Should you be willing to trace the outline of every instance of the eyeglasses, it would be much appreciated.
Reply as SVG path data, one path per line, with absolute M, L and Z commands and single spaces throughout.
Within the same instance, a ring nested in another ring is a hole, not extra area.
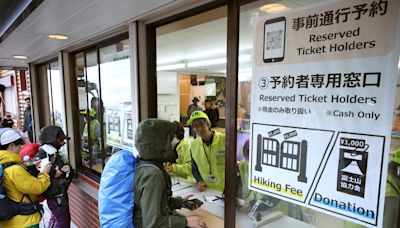
M 198 129 L 202 129 L 203 127 L 203 129 L 208 127 L 206 123 L 203 122 L 202 124 L 198 125 L 192 125 L 193 129 L 197 130 Z

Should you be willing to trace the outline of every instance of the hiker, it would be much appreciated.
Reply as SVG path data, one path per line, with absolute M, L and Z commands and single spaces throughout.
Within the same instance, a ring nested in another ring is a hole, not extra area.
M 46 160 L 52 164 L 52 168 L 50 173 L 51 185 L 48 190 L 44 193 L 49 208 L 52 213 L 49 223 L 49 227 L 60 228 L 69 228 L 71 219 L 70 215 L 68 197 L 67 191 L 73 176 L 73 171 L 65 154 L 59 151 L 61 147 L 65 144 L 65 140 L 69 140 L 71 137 L 66 136 L 62 129 L 54 124 L 43 128 L 40 133 L 39 140 L 41 145 L 35 159 L 39 159 Z
M 38 201 L 37 196 L 43 193 L 50 185 L 50 178 L 49 174 L 52 167 L 51 164 L 44 165 L 41 172 L 39 173 L 37 177 L 32 176 L 22 165 L 18 165 L 22 162 L 19 154 L 23 140 L 21 136 L 14 129 L 8 128 L 0 129 L 0 164 L 4 165 L 12 163 L 18 163 L 4 169 L 3 178 L 5 190 L 8 197 L 12 200 L 19 203 L 20 202 L 27 204 Z M 39 228 L 39 223 L 41 219 L 41 215 L 38 210 L 33 213 L 28 215 L 24 215 L 18 214 L 5 221 L 0 221 L 0 227 L 6 228 L 18 228 L 22 227 L 35 228 Z
M 135 145 L 139 153 L 139 157 L 134 178 L 134 226 L 137 228 L 157 228 L 166 227 L 183 228 L 187 227 L 202 228 L 207 227 L 201 218 L 194 216 L 187 217 L 175 212 L 175 209 L 180 209 L 189 200 L 186 198 L 176 197 L 172 197 L 171 185 L 172 186 L 170 177 L 163 167 L 163 162 L 175 162 L 177 155 L 173 141 L 178 127 L 176 123 L 158 119 L 148 119 L 141 122 L 136 130 L 135 141 Z M 190 209 L 195 209 L 201 205 L 196 205 Z

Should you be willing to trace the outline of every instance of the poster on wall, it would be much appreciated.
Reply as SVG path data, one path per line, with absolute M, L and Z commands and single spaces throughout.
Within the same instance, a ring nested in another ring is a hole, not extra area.
M 118 109 L 108 109 L 105 114 L 106 128 L 106 144 L 110 146 L 131 151 L 135 151 L 134 144 L 134 134 L 135 134 L 133 126 L 132 111 L 126 111 Z
M 257 24 L 254 45 L 254 56 L 252 86 L 251 129 L 251 148 L 249 180 L 250 189 L 369 227 L 378 227 L 382 225 L 392 120 L 399 59 L 399 0 L 346 0 L 327 3 L 282 14 L 276 14 L 260 19 Z

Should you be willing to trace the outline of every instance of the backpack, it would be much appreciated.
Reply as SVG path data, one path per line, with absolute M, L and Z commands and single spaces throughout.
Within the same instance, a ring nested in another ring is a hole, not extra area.
M 16 162 L 8 162 L 10 163 L 0 164 L 0 221 L 5 221 L 16 215 L 28 215 L 33 214 L 37 212 L 42 211 L 42 205 L 38 202 L 24 203 L 22 202 L 25 197 L 27 197 L 31 201 L 28 196 L 24 194 L 24 195 L 20 202 L 16 202 L 11 199 L 7 196 L 5 187 L 4 186 L 4 170 L 9 167 L 15 165 L 20 164 Z
M 134 228 L 133 221 L 134 216 L 133 212 L 134 206 L 134 176 L 137 160 L 135 156 L 129 151 L 125 150 L 121 150 L 111 156 L 105 166 L 101 176 L 100 185 L 98 195 L 98 205 L 100 224 L 102 228 L 113 227 Z

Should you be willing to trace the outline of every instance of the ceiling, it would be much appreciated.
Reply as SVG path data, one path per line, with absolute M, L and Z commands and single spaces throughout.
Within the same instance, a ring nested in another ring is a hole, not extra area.
M 173 64 L 186 63 L 203 60 L 217 60 L 226 59 L 227 41 L 227 10 L 225 6 L 220 8 L 201 14 L 161 27 L 157 29 L 157 66 L 168 66 Z M 307 6 L 312 4 L 321 3 L 335 0 L 294 0 L 270 1 L 257 1 L 241 8 L 240 19 L 239 54 L 239 81 L 242 75 L 251 72 L 252 65 L 251 60 L 255 22 L 257 18 L 269 15 L 258 8 L 264 4 L 279 3 L 288 7 L 288 10 L 295 10 L 301 7 Z M 190 67 L 186 66 L 178 69 L 168 71 L 192 74 L 202 74 L 218 76 L 226 76 L 226 63 L 215 64 L 215 62 L 206 66 Z
M 67 49 L 72 49 L 108 36 L 112 36 L 122 32 L 128 31 L 128 23 L 135 20 L 165 16 L 184 10 L 197 5 L 209 2 L 211 0 L 150 0 L 66 0 L 45 0 L 10 34 L 0 44 L 0 67 L 27 67 L 27 63 L 41 61 L 57 55 L 57 51 Z M 10 16 L 11 9 L 16 7 L 17 2 L 23 2 L 16 0 L 0 0 L 0 12 L 2 22 Z M 71 38 L 67 40 L 53 40 L 46 37 L 50 34 L 64 34 Z M 13 55 L 24 55 L 29 57 L 25 60 L 18 60 L 13 58 Z
M 27 67 L 27 63 L 33 62 L 37 63 L 57 56 L 57 51 L 64 50 L 69 51 L 95 42 L 108 36 L 114 36 L 128 30 L 128 23 L 135 20 L 147 20 L 147 18 L 159 18 L 178 13 L 178 10 L 182 11 L 212 1 L 210 0 L 112 0 L 44 0 L 0 45 L 0 67 Z M 186 63 L 194 61 L 226 58 L 227 8 L 223 7 L 164 26 L 157 29 L 157 62 L 159 66 L 176 63 Z M 241 7 L 240 22 L 240 46 L 239 55 L 248 58 L 252 54 L 254 22 L 256 18 L 268 15 L 257 8 L 268 3 L 281 3 L 293 10 L 306 6 L 336 0 L 260 0 Z M 226 63 L 197 67 L 184 67 L 178 72 L 199 73 L 224 76 L 226 71 Z M 4 8 L 15 7 L 16 0 L 0 0 L 0 12 L 7 12 Z M 67 40 L 51 40 L 46 35 L 55 33 L 67 35 L 71 38 Z M 239 71 L 251 69 L 251 61 L 240 61 Z M 15 60 L 12 55 L 22 55 L 29 56 L 26 60 Z

